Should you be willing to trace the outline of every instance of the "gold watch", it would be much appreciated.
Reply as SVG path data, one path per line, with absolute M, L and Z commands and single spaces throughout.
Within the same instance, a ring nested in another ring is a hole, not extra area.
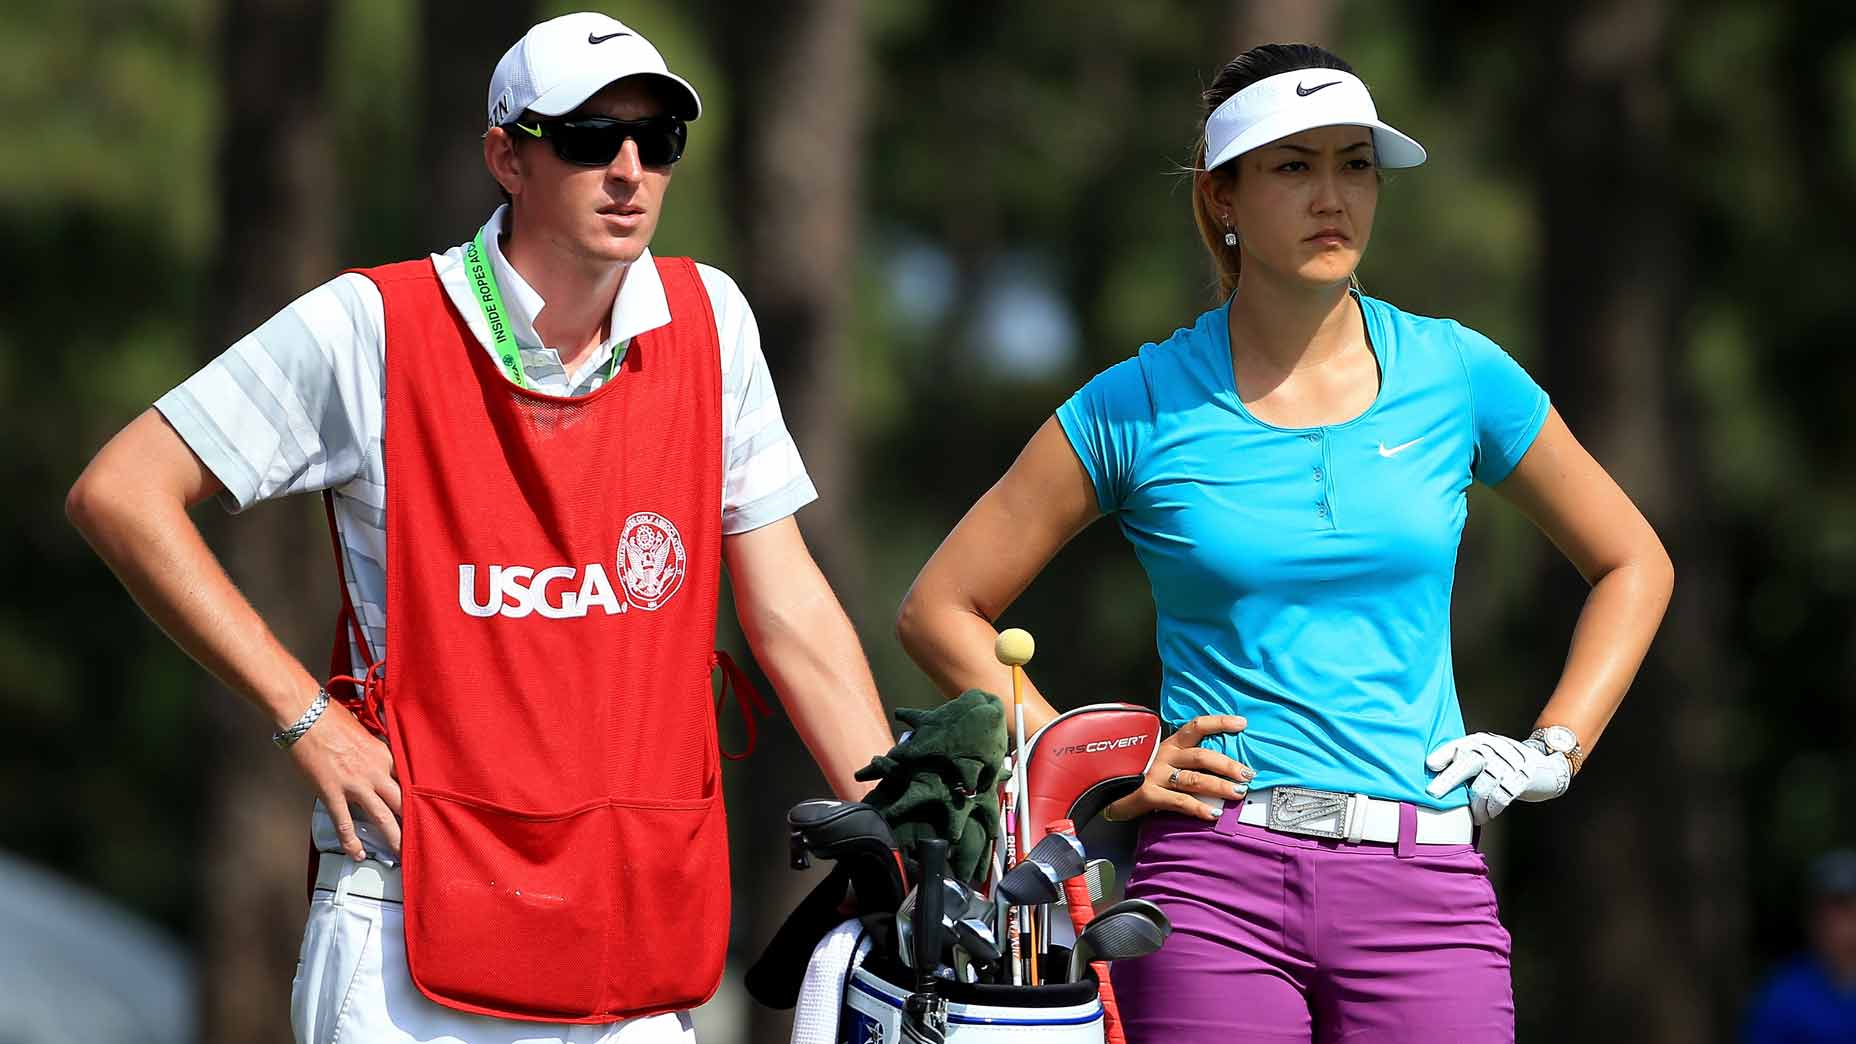
M 1576 734 L 1568 727 L 1561 725 L 1551 725 L 1535 729 L 1527 739 L 1547 754 L 1560 753 L 1566 757 L 1572 774 L 1576 776 L 1581 769 L 1585 754 Z

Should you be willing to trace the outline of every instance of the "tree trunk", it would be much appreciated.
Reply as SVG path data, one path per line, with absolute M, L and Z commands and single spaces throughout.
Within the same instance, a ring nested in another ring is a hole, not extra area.
M 1682 349 L 1686 214 L 1667 177 L 1675 162 L 1669 5 L 1631 0 L 1598 0 L 1545 12 L 1538 36 L 1550 60 L 1551 106 L 1539 111 L 1539 178 L 1544 226 L 1544 379 L 1566 421 L 1656 525 L 1678 566 L 1678 591 L 1658 645 L 1595 758 L 1567 799 L 1546 807 L 1534 832 L 1547 868 L 1542 878 L 1556 932 L 1548 950 L 1551 986 L 1538 1000 L 1535 1025 L 1559 1038 L 1700 1044 L 1721 1040 L 1742 975 L 1737 961 L 1745 938 L 1743 854 L 1727 738 L 1732 666 L 1724 655 L 1723 568 L 1695 455 L 1680 450 L 1694 444 Z M 1586 593 L 1573 571 L 1554 555 L 1541 582 L 1568 622 Z M 1534 629 L 1532 645 L 1550 646 L 1568 631 Z
M 728 5 L 722 33 L 734 113 L 730 131 L 730 218 L 739 242 L 737 276 L 754 309 L 785 417 L 820 493 L 820 501 L 805 512 L 802 522 L 815 554 L 842 597 L 854 602 L 861 579 L 854 510 L 856 461 L 852 446 L 847 355 L 857 245 L 858 181 L 863 119 L 863 42 L 859 5 L 853 0 L 810 0 L 801 3 Z
M 338 194 L 330 147 L 326 78 L 330 17 L 328 6 L 316 0 L 254 0 L 227 5 L 219 31 L 225 128 L 219 155 L 219 240 L 207 299 L 212 310 L 199 323 L 205 355 L 216 354 L 296 296 L 333 274 Z M 269 724 L 221 686 L 209 684 L 201 700 L 200 750 L 208 759 L 205 827 L 197 848 L 201 906 L 200 1039 L 207 1044 L 289 1044 L 289 995 L 305 912 L 305 866 L 310 795 L 287 758 L 266 742 Z M 312 504 L 300 501 L 254 510 L 230 525 L 202 516 L 233 577 L 287 647 L 302 651 L 327 638 L 333 603 L 328 542 Z
M 1335 0 L 1245 0 L 1234 5 L 1231 11 L 1232 28 L 1231 37 L 1236 40 L 1237 48 L 1220 60 L 1228 60 L 1244 50 L 1266 43 L 1311 43 L 1332 49 L 1337 28 Z
M 424 73 L 420 85 L 418 129 L 422 180 L 418 221 L 419 249 L 436 253 L 465 240 L 500 201 L 497 186 L 483 163 L 481 137 L 486 128 L 485 97 L 489 80 L 499 58 L 536 20 L 533 0 L 477 0 L 464 4 L 421 0 L 419 7 L 419 43 Z
M 858 619 L 863 596 L 848 338 L 853 317 L 859 176 L 864 110 L 863 32 L 857 0 L 806 0 L 779 4 L 716 4 L 715 16 L 731 99 L 728 214 L 736 240 L 734 273 L 753 307 L 784 416 L 821 498 L 799 516 L 808 543 L 848 610 Z M 754 757 L 753 786 L 732 788 L 729 801 L 736 852 L 736 896 L 760 898 L 737 903 L 736 955 L 750 961 L 801 897 L 809 881 L 759 853 L 780 850 L 782 814 L 796 801 L 818 796 L 818 776 L 798 743 L 770 744 Z M 781 1014 L 757 1010 L 752 1039 L 769 1043 L 788 1039 L 788 1021 Z

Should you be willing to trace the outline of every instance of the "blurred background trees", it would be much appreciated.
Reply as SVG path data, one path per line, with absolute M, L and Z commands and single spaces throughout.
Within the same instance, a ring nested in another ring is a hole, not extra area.
M 276 301 L 292 299 L 339 267 L 339 225 L 328 218 L 341 206 L 333 137 L 337 117 L 330 107 L 332 12 L 317 0 L 268 0 L 224 8 L 217 41 L 221 114 L 213 204 L 218 218 L 195 324 L 194 362 L 203 363 L 276 311 Z M 294 766 L 245 740 L 253 717 L 248 705 L 198 670 L 196 696 L 188 710 L 202 749 L 201 841 L 224 855 L 199 866 L 196 906 L 200 976 L 199 1036 L 206 1041 L 269 1040 L 276 1034 L 277 983 L 293 974 L 301 937 L 281 915 L 303 896 L 304 846 L 291 821 L 310 792 Z M 261 505 L 246 518 L 231 519 L 212 511 L 208 536 L 242 591 L 298 594 L 265 603 L 265 619 L 292 649 L 312 649 L 334 611 L 334 593 L 324 579 L 328 542 L 313 497 Z
M 1636 691 L 1568 800 L 1507 815 L 1484 836 L 1515 943 L 1521 1039 L 1724 1042 L 1753 976 L 1797 940 L 1795 882 L 1812 853 L 1856 840 L 1856 481 L 1856 363 L 1845 346 L 1856 257 L 1856 10 L 1828 3 L 1594 0 L 1516 8 L 1419 2 L 1044 4 L 966 0 L 813 0 L 792 4 L 635 0 L 605 7 L 652 38 L 706 100 L 654 246 L 719 264 L 754 302 L 783 404 L 823 495 L 799 520 L 858 623 L 892 706 L 935 698 L 890 637 L 892 611 L 923 559 L 1055 406 L 1087 377 L 1212 306 L 1215 288 L 1191 225 L 1185 177 L 1203 84 L 1237 50 L 1270 39 L 1309 39 L 1334 47 L 1372 84 L 1381 113 L 1431 147 L 1429 165 L 1389 177 L 1363 279 L 1368 291 L 1418 313 L 1458 317 L 1511 349 L 1659 527 L 1678 563 L 1676 605 Z M 572 5 L 394 0 L 139 0 L 0 11 L 0 67 L 14 131 L 0 157 L 0 233 L 14 255 L 0 360 L 9 595 L 0 605 L 0 847 L 132 908 L 197 955 L 202 1040 L 284 1041 L 291 962 L 300 933 L 306 792 L 264 742 L 266 726 L 171 649 L 61 519 L 61 496 L 92 451 L 134 414 L 276 308 L 341 268 L 417 256 L 465 240 L 495 201 L 476 143 L 489 70 L 527 23 Z M 1458 571 L 1457 672 L 1471 728 L 1523 729 L 1553 683 L 1584 585 L 1524 520 L 1478 489 Z M 1035 674 L 1059 704 L 1154 697 L 1153 611 L 1140 570 L 1112 524 L 1083 533 L 1008 615 L 1041 639 Z M 323 662 L 335 591 L 317 507 L 309 501 L 197 516 L 253 599 L 309 664 Z M 785 870 L 780 811 L 824 788 L 790 729 L 775 729 L 752 760 L 730 769 L 738 960 L 748 962 L 810 877 Z M 785 1016 L 753 1009 L 733 984 L 702 1018 L 705 1040 L 784 1040 Z

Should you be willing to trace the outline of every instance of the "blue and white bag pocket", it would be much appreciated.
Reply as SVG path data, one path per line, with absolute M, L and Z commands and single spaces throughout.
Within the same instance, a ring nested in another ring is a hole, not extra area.
M 1094 979 L 1077 982 L 1028 987 L 941 981 L 939 993 L 947 1000 L 947 1044 L 1010 1044 L 1032 1040 L 1045 1044 L 1104 1044 L 1104 1016 Z M 887 976 L 902 978 L 909 970 L 889 966 L 875 956 L 853 969 L 845 986 L 844 1009 L 839 1029 L 839 1044 L 900 1044 L 910 989 L 892 982 Z

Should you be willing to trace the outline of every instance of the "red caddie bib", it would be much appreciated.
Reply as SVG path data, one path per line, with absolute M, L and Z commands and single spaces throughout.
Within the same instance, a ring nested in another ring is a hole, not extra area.
M 657 259 L 672 323 L 634 339 L 614 379 L 585 397 L 562 398 L 525 390 L 506 380 L 448 299 L 430 262 L 408 262 L 365 271 L 383 293 L 386 320 L 387 640 L 391 661 L 378 694 L 403 796 L 404 927 L 411 978 L 424 995 L 449 1007 L 506 1018 L 588 1023 L 691 1008 L 712 996 L 723 972 L 729 915 L 729 866 L 710 680 L 719 581 L 722 467 L 719 347 L 713 311 L 691 260 Z

